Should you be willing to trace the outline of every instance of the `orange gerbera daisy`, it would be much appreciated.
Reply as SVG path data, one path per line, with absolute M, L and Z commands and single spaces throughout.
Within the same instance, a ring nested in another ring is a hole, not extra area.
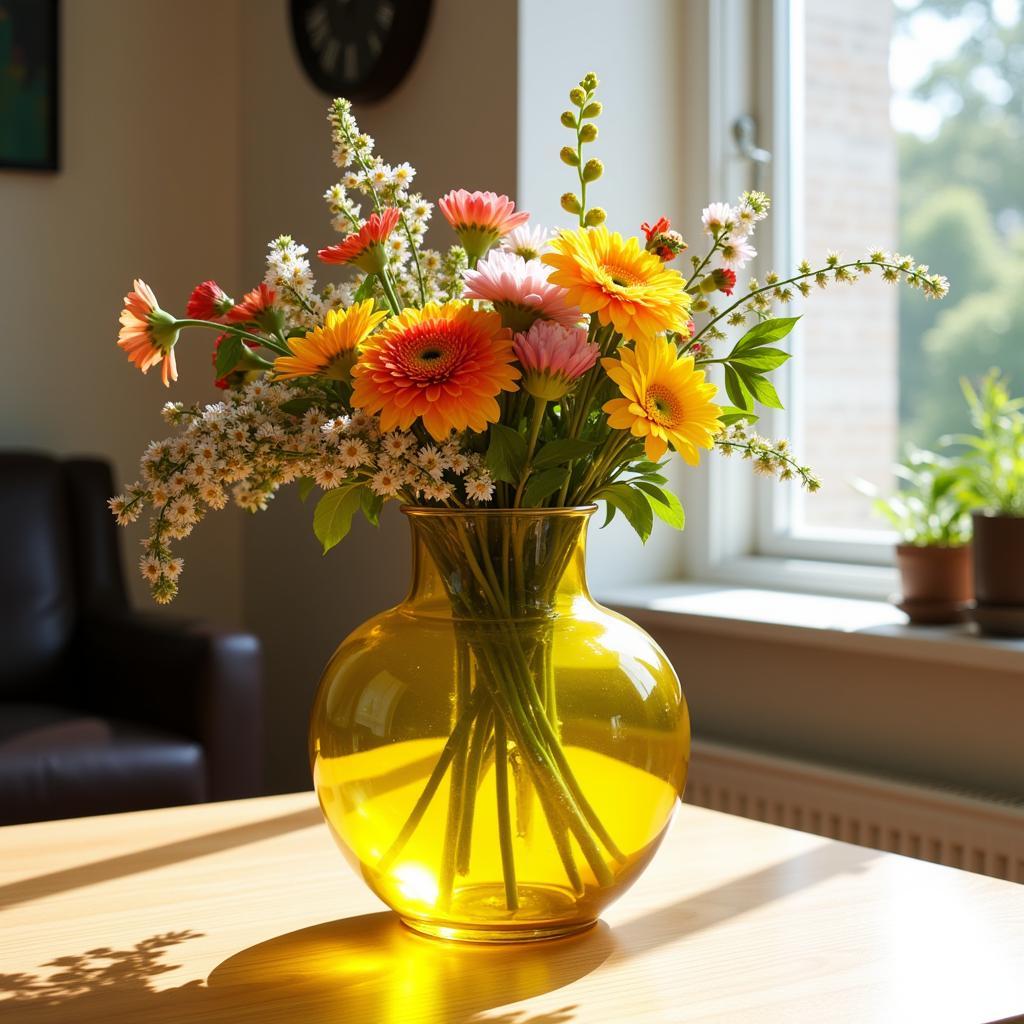
M 342 243 L 319 250 L 318 255 L 322 261 L 332 264 L 353 264 L 367 273 L 380 273 L 386 265 L 386 257 L 383 244 L 394 230 L 400 218 L 400 211 L 395 208 L 386 208 L 379 214 L 374 212 L 359 230 L 348 235 Z
M 503 391 L 515 391 L 520 372 L 514 365 L 511 332 L 503 328 L 497 313 L 474 309 L 467 303 L 455 301 L 444 304 L 429 303 L 421 309 L 409 308 L 391 319 L 380 332 L 369 339 L 352 371 L 355 381 L 351 404 L 370 413 L 380 413 L 380 430 L 409 429 L 418 417 L 435 440 L 443 440 L 453 430 L 471 429 L 480 432 L 499 419 L 500 411 L 496 398 Z
M 711 401 L 718 390 L 715 385 L 705 381 L 705 372 L 695 370 L 692 355 L 680 356 L 673 342 L 664 338 L 649 337 L 638 340 L 633 349 L 621 348 L 618 357 L 602 359 L 602 365 L 619 388 L 622 397 L 607 401 L 602 408 L 608 415 L 608 424 L 615 429 L 629 429 L 634 436 L 644 438 L 646 456 L 652 461 L 658 461 L 664 456 L 669 444 L 692 466 L 699 462 L 699 448 L 710 449 L 722 425 L 718 418 L 722 409 Z
M 387 315 L 386 311 L 374 312 L 374 303 L 371 298 L 342 311 L 329 310 L 324 325 L 309 332 L 302 338 L 289 338 L 287 344 L 293 355 L 277 357 L 274 362 L 275 379 L 281 380 L 307 376 L 321 376 L 341 380 L 348 380 L 358 347 Z
M 665 267 L 659 256 L 646 251 L 635 236 L 625 241 L 619 233 L 612 233 L 601 227 L 561 232 L 551 244 L 552 251 L 542 255 L 541 260 L 554 268 L 548 280 L 567 289 L 567 303 L 578 306 L 585 313 L 597 313 L 602 324 L 611 324 L 626 339 L 638 340 L 668 331 L 685 332 L 691 299 L 685 289 L 685 281 L 679 272 Z
M 133 289 L 124 299 L 124 308 L 120 315 L 121 326 L 117 343 L 126 353 L 130 361 L 145 374 L 153 366 L 162 361 L 162 379 L 165 386 L 178 379 L 173 349 L 179 335 L 179 329 L 175 318 L 161 309 L 153 292 L 143 280 L 137 279 L 133 283 Z

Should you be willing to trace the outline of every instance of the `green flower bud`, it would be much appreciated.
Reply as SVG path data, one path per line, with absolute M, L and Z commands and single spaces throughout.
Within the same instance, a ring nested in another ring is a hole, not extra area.
M 591 123 L 587 123 L 582 126 L 580 130 L 580 138 L 582 142 L 587 143 L 595 141 L 598 136 L 598 130 L 597 126 Z
M 567 110 L 560 115 L 561 124 L 566 127 L 574 130 L 578 124 L 576 116 L 572 112 Z
M 595 227 L 605 222 L 606 218 L 606 211 L 600 207 L 595 207 L 587 211 L 584 220 L 585 226 L 590 227 Z
M 597 88 L 599 81 L 595 73 L 591 72 L 588 72 L 581 83 L 584 87 L 590 91 L 592 91 Z
M 562 209 L 571 214 L 579 214 L 582 208 L 579 200 L 574 193 L 569 192 L 562 195 L 560 202 Z
M 569 146 L 561 147 L 560 153 L 560 157 L 563 163 L 574 167 L 579 165 L 579 157 L 575 149 Z
M 596 118 L 602 113 L 603 107 L 599 101 L 592 101 L 582 110 L 582 116 L 588 118 Z
M 603 173 L 603 163 L 599 160 L 594 158 L 587 161 L 583 168 L 583 181 L 589 183 L 595 181 L 601 177 Z
M 575 106 L 580 107 L 586 102 L 586 95 L 583 89 L 575 86 L 569 93 L 569 99 Z

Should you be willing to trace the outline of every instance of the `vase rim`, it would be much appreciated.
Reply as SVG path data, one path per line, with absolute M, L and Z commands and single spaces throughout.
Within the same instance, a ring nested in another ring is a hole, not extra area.
M 557 507 L 521 508 L 461 508 L 457 509 L 420 506 L 405 504 L 399 507 L 401 512 L 410 517 L 459 518 L 469 516 L 501 518 L 515 516 L 534 517 L 555 516 L 560 518 L 591 516 L 597 509 L 597 505 L 593 503 L 589 505 Z

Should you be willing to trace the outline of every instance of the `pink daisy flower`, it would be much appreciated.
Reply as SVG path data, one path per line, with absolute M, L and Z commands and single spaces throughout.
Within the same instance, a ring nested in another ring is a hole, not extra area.
M 522 386 L 530 395 L 548 401 L 555 401 L 567 394 L 576 380 L 594 366 L 599 354 L 599 345 L 589 341 L 587 329 L 579 327 L 566 327 L 550 321 L 539 320 L 533 324 L 527 332 L 516 334 L 513 344 L 515 354 L 523 370 Z
M 439 199 L 438 205 L 443 214 L 458 236 L 472 263 L 483 255 L 503 236 L 525 223 L 529 218 L 529 213 L 515 211 L 515 203 L 506 196 L 489 192 L 469 192 L 463 189 L 451 191 Z
M 748 261 L 757 256 L 757 251 L 744 238 L 734 239 L 730 239 L 721 246 L 720 251 L 721 260 L 725 267 L 731 269 L 742 269 Z
M 548 278 L 551 269 L 537 259 L 526 261 L 509 252 L 494 250 L 472 270 L 464 270 L 465 289 L 462 297 L 491 302 L 501 317 L 503 326 L 516 331 L 525 331 L 538 319 L 552 320 L 565 326 L 575 326 L 580 320 L 579 309 L 567 303 L 567 290 L 552 283 Z
M 173 349 L 180 333 L 175 318 L 161 309 L 153 292 L 143 280 L 137 279 L 133 283 L 133 290 L 124 298 L 124 308 L 119 316 L 121 325 L 117 343 L 126 353 L 131 363 L 135 365 L 145 374 L 152 366 L 162 362 L 161 376 L 165 386 L 178 379 Z
M 333 264 L 354 264 L 366 273 L 379 273 L 386 266 L 386 256 L 382 245 L 394 230 L 400 218 L 399 210 L 395 208 L 386 208 L 379 214 L 374 212 L 359 230 L 348 235 L 342 243 L 319 250 L 318 255 L 323 262 Z

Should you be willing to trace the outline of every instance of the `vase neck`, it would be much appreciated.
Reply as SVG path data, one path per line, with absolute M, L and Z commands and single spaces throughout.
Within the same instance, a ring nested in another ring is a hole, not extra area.
M 418 613 L 475 619 L 550 618 L 578 599 L 589 599 L 585 562 L 586 529 L 592 508 L 531 512 L 500 510 L 467 513 L 409 509 L 413 548 L 412 586 L 405 604 Z

